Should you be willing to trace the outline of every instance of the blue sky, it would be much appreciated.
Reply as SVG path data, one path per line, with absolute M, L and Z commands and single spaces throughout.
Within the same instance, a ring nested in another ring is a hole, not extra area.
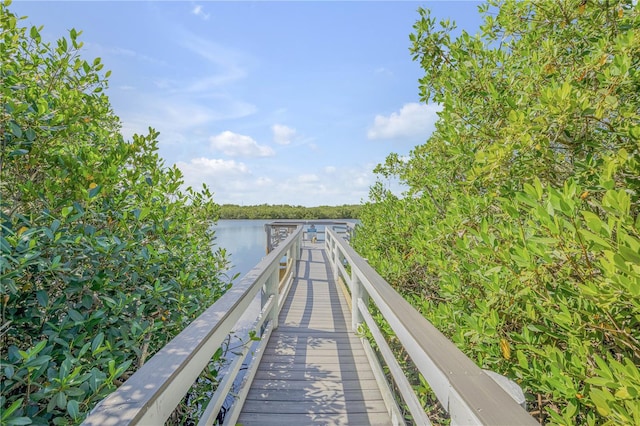
M 116 114 L 121 118 L 124 137 L 146 132 L 149 125 L 160 132 L 160 154 L 168 165 L 177 164 L 189 185 L 209 184 L 217 203 L 317 205 L 355 204 L 367 200 L 369 187 L 376 181 L 372 169 L 390 153 L 408 154 L 412 147 L 425 141 L 433 128 L 438 106 L 419 103 L 418 80 L 424 73 L 411 59 L 409 37 L 420 5 L 431 9 L 437 17 L 454 19 L 459 27 L 475 34 L 480 24 L 476 2 L 303 2 L 249 2 L 135 1 L 101 2 L 15 1 L 10 8 L 19 15 L 28 16 L 23 25 L 44 25 L 43 38 L 52 41 L 67 34 L 72 27 L 82 32 L 83 58 L 101 57 L 106 69 L 112 71 L 108 93 Z

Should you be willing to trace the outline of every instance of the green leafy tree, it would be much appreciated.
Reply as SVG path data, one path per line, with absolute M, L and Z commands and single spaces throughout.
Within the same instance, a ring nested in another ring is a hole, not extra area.
M 361 206 L 357 205 L 328 206 L 309 207 L 285 205 L 271 205 L 241 206 L 229 204 L 220 205 L 220 218 L 223 219 L 348 219 L 357 218 L 359 210 Z
M 87 61 L 80 57 L 81 44 L 76 29 L 53 45 L 41 41 L 40 28 L 20 28 L 18 18 L 8 9 L 9 1 L 0 4 L 1 109 L 0 142 L 1 249 L 0 268 L 1 327 L 0 332 L 0 423 L 5 424 L 63 424 L 79 422 L 94 405 L 117 386 L 223 293 L 229 286 L 218 277 L 227 264 L 223 250 L 212 251 L 213 234 L 211 228 L 219 213 L 206 186 L 202 191 L 181 190 L 182 176 L 178 168 L 167 168 L 157 154 L 157 132 L 134 136 L 132 141 L 125 141 L 120 134 L 120 123 L 104 93 L 109 72 L 102 74 L 101 60 Z
M 423 313 L 480 365 L 517 379 L 531 398 L 530 406 L 542 420 L 559 424 L 640 424 L 640 139 L 640 6 L 630 1 L 491 1 L 478 8 L 485 18 L 479 34 L 451 36 L 456 24 L 449 21 L 438 22 L 422 8 L 411 38 L 411 53 L 426 71 L 418 86 L 423 101 L 442 104 L 436 130 L 425 144 L 415 147 L 407 161 L 392 153 L 375 171 L 383 177 L 396 177 L 406 184 L 406 192 L 399 198 L 377 183 L 370 191 L 370 200 L 359 215 L 363 224 L 355 239 L 356 248 Z

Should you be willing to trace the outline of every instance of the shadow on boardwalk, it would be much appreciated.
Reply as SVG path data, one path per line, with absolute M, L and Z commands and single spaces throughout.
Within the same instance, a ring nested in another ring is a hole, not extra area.
M 307 243 L 303 248 L 297 276 L 282 309 L 279 319 L 279 326 L 273 333 L 253 382 L 238 422 L 243 425 L 282 425 L 286 424 L 345 425 L 390 424 L 390 419 L 360 341 L 349 329 L 350 315 L 344 296 L 335 283 L 323 245 Z

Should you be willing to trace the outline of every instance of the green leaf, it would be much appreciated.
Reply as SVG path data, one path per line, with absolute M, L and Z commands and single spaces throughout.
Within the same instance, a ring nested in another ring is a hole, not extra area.
M 621 245 L 618 248 L 622 256 L 627 261 L 640 265 L 640 253 L 638 253 L 626 246 Z
M 140 209 L 137 209 L 138 215 L 137 214 L 137 219 L 141 221 L 145 219 L 148 215 L 150 212 L 150 208 L 144 208 Z
M 590 241 L 600 246 L 605 249 L 611 249 L 611 245 L 605 240 L 592 232 L 585 229 L 580 229 L 579 231 L 582 236 L 588 241 Z
M 83 322 L 85 318 L 84 317 L 82 314 L 77 311 L 73 309 L 71 309 L 68 314 L 71 319 L 76 322 Z
M 78 418 L 80 414 L 79 406 L 78 401 L 74 400 L 69 400 L 67 404 L 67 411 L 70 417 L 72 417 L 74 420 Z
M 14 150 L 9 153 L 9 157 L 15 157 L 25 155 L 29 153 L 29 151 L 25 149 L 17 149 L 15 150 Z
M 63 217 L 64 218 L 65 218 L 73 211 L 73 207 L 69 206 L 62 208 L 61 213 Z
M 6 378 L 11 379 L 13 376 L 15 372 L 14 366 L 12 365 L 5 365 L 4 369 L 4 373 L 6 377 Z
M 587 225 L 593 232 L 598 233 L 599 233 L 602 228 L 602 221 L 599 216 L 591 212 L 587 211 L 582 211 L 581 213 L 583 216 Z
M 569 401 L 567 404 L 567 406 L 564 411 L 565 416 L 569 417 L 570 418 L 576 415 L 576 414 L 578 410 L 578 406 Z
M 603 387 L 611 387 L 616 385 L 616 382 L 609 378 L 599 377 L 592 377 L 586 379 L 585 382 L 596 386 Z
M 15 137 L 20 138 L 22 137 L 22 131 L 18 124 L 17 123 L 13 121 L 9 121 L 8 125 L 9 129 L 9 130 Z
M 82 397 L 85 395 L 85 391 L 77 387 L 70 387 L 65 389 L 65 393 L 70 397 Z
M 13 425 L 17 426 L 24 425 L 29 425 L 33 423 L 31 419 L 27 417 L 15 417 L 17 418 L 12 418 L 7 420 L 5 424 L 8 426 L 13 426 Z
M 61 391 L 57 393 L 56 398 L 55 396 L 56 406 L 60 409 L 66 409 L 67 403 L 67 397 L 65 393 Z
M 38 29 L 34 26 L 32 26 L 30 30 L 30 37 L 38 42 L 40 42 L 41 38 Z
M 86 353 L 89 349 L 91 344 L 92 343 L 89 342 L 85 343 L 78 353 L 77 356 L 78 359 L 82 358 Z
M 36 298 L 41 307 L 46 308 L 48 305 L 49 300 L 48 297 L 48 293 L 44 290 L 38 290 L 36 293 Z
M 1 413 L 0 418 L 2 420 L 8 419 L 10 415 L 17 410 L 21 405 L 24 399 L 25 398 L 20 398 L 13 402 L 9 408 L 5 410 Z
M 528 361 L 526 357 L 522 351 L 518 350 L 516 351 L 516 355 L 518 362 L 519 366 L 524 369 L 528 368 Z
M 93 198 L 99 194 L 102 188 L 102 185 L 97 185 L 96 187 L 90 188 L 88 192 L 89 198 Z
M 606 378 L 613 380 L 613 375 L 609 367 L 605 361 L 599 356 L 595 355 L 594 359 L 600 370 L 599 373 L 600 375 L 605 377 Z
M 24 363 L 24 367 L 28 368 L 32 368 L 44 366 L 44 365 L 48 364 L 51 359 L 51 356 L 47 355 L 41 355 L 32 358 L 28 360 L 28 361 Z
M 630 390 L 627 386 L 623 386 L 619 388 L 618 388 L 614 394 L 614 395 L 617 399 L 628 400 L 633 399 Z
M 36 137 L 36 133 L 35 132 L 32 128 L 28 128 L 25 132 L 25 135 L 28 141 L 32 142 L 34 141 Z
M 609 405 L 609 401 L 613 401 L 613 396 L 608 392 L 606 392 L 600 389 L 591 389 L 589 395 L 597 410 L 599 414 L 606 417 L 610 415 L 611 411 Z
M 102 344 L 104 340 L 104 333 L 101 332 L 97 335 L 96 335 L 91 344 L 92 355 L 93 354 L 95 355 L 98 349 Z
M 30 350 L 31 355 L 34 355 L 39 353 L 45 348 L 47 344 L 47 340 L 42 340 L 35 345 L 31 351 Z

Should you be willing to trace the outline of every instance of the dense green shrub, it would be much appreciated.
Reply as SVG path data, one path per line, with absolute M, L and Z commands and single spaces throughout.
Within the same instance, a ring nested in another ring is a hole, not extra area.
M 77 423 L 98 402 L 222 294 L 229 286 L 218 277 L 226 262 L 223 250 L 213 251 L 211 227 L 219 212 L 208 191 L 181 190 L 182 180 L 179 169 L 165 167 L 157 152 L 157 132 L 150 129 L 148 134 L 126 142 L 120 134 L 120 124 L 103 92 L 107 82 L 99 58 L 90 63 L 80 58 L 81 43 L 75 30 L 52 46 L 40 39 L 39 28 L 22 29 L 7 3 L 0 5 L 1 109 L 0 143 L 1 236 L 0 283 L 1 320 L 0 417 L 2 424 L 54 424 Z
M 400 198 L 378 184 L 371 189 L 371 198 L 360 214 L 362 225 L 354 243 L 359 251 L 430 320 L 481 366 L 504 374 L 519 382 L 530 396 L 530 409 L 547 422 L 562 424 L 640 424 L 640 124 L 640 6 L 629 1 L 504 1 L 492 1 L 480 7 L 485 17 L 480 34 L 451 37 L 452 23 L 443 21 L 439 30 L 430 14 L 422 9 L 412 36 L 412 52 L 426 72 L 419 85 L 423 101 L 435 101 L 444 106 L 434 133 L 424 145 L 416 146 L 407 160 L 393 154 L 376 171 L 385 177 L 398 177 L 408 188 Z

